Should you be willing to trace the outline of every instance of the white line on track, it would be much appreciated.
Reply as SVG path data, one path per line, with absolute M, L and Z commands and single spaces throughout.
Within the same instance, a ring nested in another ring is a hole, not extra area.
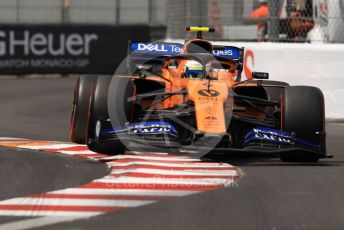
M 134 189 L 110 189 L 88 188 L 69 188 L 67 189 L 54 191 L 52 192 L 47 193 L 50 194 L 77 194 L 81 195 L 83 194 L 104 195 L 118 195 L 139 196 L 171 196 L 176 197 L 189 195 L 199 193 L 200 191 L 178 190 L 156 190 Z
M 82 151 L 75 151 L 61 150 L 63 151 L 58 151 L 59 153 L 71 155 L 75 155 L 86 154 L 91 154 L 95 155 L 99 154 L 88 150 Z
M 37 150 L 42 149 L 48 149 L 46 150 L 53 149 L 59 149 L 75 147 L 84 147 L 83 145 L 71 144 L 48 144 L 46 145 L 20 145 L 16 147 L 19 148 L 33 149 Z
M 164 176 L 165 175 L 173 175 L 186 177 L 191 176 L 205 176 L 203 177 L 210 176 L 238 176 L 238 174 L 236 170 L 213 170 L 209 169 L 205 170 L 194 168 L 196 169 L 180 170 L 160 169 L 151 169 L 136 167 L 137 168 L 129 169 L 115 169 L 111 171 L 111 175 L 115 175 L 127 173 L 133 173 L 152 174 L 156 174 Z
M 142 165 L 160 166 L 173 167 L 179 167 L 202 168 L 213 168 L 220 169 L 218 168 L 229 169 L 233 169 L 233 167 L 229 167 L 228 165 L 225 165 L 217 163 L 173 163 L 151 162 L 134 161 L 130 162 L 123 163 L 113 162 L 108 162 L 107 164 L 111 166 L 123 166 Z
M 185 157 L 181 156 L 172 156 L 174 157 L 168 156 L 170 157 L 163 156 L 157 155 L 159 156 L 154 156 L 152 153 L 152 156 L 131 155 L 119 155 L 108 157 L 103 158 L 102 160 L 111 160 L 130 159 L 134 159 L 153 160 L 157 160 L 176 161 L 193 161 L 191 162 L 197 161 L 201 161 L 200 159 L 190 158 Z
M 110 185 L 112 184 L 121 185 L 134 184 L 132 185 L 139 184 L 148 184 L 171 185 L 204 185 L 215 186 L 228 183 L 228 179 L 208 178 L 193 179 L 185 178 L 176 178 L 178 179 L 170 178 L 166 179 L 166 178 L 155 177 L 151 178 L 133 177 L 127 177 L 125 176 L 117 178 L 111 177 L 106 176 L 106 177 L 100 179 L 94 180 L 94 182 L 107 183 Z
M 33 205 L 37 207 L 47 205 L 56 207 L 63 206 L 84 206 L 105 207 L 135 207 L 145 205 L 151 203 L 155 201 L 131 200 L 123 200 L 101 199 L 71 199 L 57 198 L 59 199 L 53 198 L 40 198 L 24 197 L 22 198 L 15 198 L 6 200 L 0 202 L 0 207 L 3 205 Z M 64 211 L 68 211 L 68 207 L 67 209 Z
M 49 211 L 45 210 L 44 211 L 38 210 L 4 210 L 6 211 L 0 210 L 0 216 L 23 216 L 28 217 L 49 216 L 70 217 L 78 217 L 87 218 L 98 215 L 104 214 L 104 212 L 102 211 L 93 211 L 95 212 L 87 211 L 61 211 L 53 210 Z M 7 224 L 0 224 L 0 230 L 4 229 L 8 230 L 2 226 Z M 32 226 L 26 226 L 22 228 L 25 229 L 33 228 Z
M 146 152 L 144 153 L 136 151 L 131 151 L 127 153 L 130 154 L 139 154 L 137 155 L 143 154 L 147 154 L 147 153 L 159 155 L 168 155 L 168 153 L 166 152 Z
M 17 141 L 26 140 L 28 139 L 20 138 L 4 137 L 0 137 L 0 141 L 14 141 L 19 140 Z

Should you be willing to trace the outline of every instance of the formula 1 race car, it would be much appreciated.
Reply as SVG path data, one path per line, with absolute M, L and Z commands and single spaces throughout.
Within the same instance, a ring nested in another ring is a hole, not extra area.
M 71 140 L 76 143 L 87 144 L 92 151 L 110 154 L 121 154 L 128 150 L 159 152 L 168 152 L 201 156 L 206 153 L 241 154 L 248 153 L 278 155 L 284 161 L 315 162 L 322 158 L 331 157 L 326 150 L 324 97 L 320 89 L 308 86 L 289 86 L 289 83 L 267 80 L 270 74 L 262 72 L 253 72 L 251 79 L 241 80 L 241 74 L 243 67 L 244 48 L 214 45 L 201 37 L 203 32 L 212 32 L 213 29 L 206 27 L 188 27 L 186 31 L 197 32 L 197 38 L 186 40 L 184 44 L 164 42 L 129 42 L 129 51 L 125 67 L 118 71 L 112 76 L 83 75 L 78 78 L 75 89 L 70 132 Z

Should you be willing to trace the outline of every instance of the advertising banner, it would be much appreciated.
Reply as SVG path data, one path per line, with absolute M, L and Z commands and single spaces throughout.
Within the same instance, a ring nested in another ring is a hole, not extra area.
M 128 48 L 128 40 L 145 41 L 150 41 L 149 26 L 138 25 L 126 26 L 88 25 L 0 25 L 0 74 L 20 74 L 43 73 L 70 73 L 89 74 L 93 73 L 98 74 L 112 74 L 115 70 L 117 66 L 126 56 Z

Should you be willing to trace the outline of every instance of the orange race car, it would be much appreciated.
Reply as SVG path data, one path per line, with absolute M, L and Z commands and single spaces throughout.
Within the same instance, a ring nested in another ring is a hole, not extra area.
M 323 93 L 317 88 L 308 86 L 289 86 L 286 82 L 268 81 L 268 73 L 253 72 L 252 79 L 242 81 L 241 77 L 244 49 L 231 46 L 217 46 L 202 38 L 202 32 L 212 32 L 213 29 L 206 27 L 189 27 L 185 30 L 197 33 L 197 38 L 186 40 L 184 44 L 164 42 L 129 42 L 127 58 L 113 76 L 80 76 L 76 83 L 70 132 L 72 141 L 79 143 L 86 143 L 91 150 L 110 154 L 122 154 L 126 150 L 162 152 L 171 152 L 175 154 L 190 154 L 196 156 L 202 156 L 208 153 L 235 154 L 253 153 L 258 154 L 279 155 L 283 161 L 316 161 L 320 158 L 331 157 L 326 153 L 324 101 Z

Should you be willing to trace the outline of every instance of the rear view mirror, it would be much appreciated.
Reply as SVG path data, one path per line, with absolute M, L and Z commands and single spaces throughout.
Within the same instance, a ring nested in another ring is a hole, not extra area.
M 150 65 L 137 64 L 136 66 L 139 71 L 148 71 L 148 72 L 152 71 L 153 67 L 154 66 Z
M 252 72 L 252 78 L 257 79 L 269 79 L 269 73 L 263 72 Z
M 136 67 L 139 73 L 140 78 L 146 78 L 149 74 L 150 76 L 150 72 L 153 70 L 153 66 L 151 65 L 149 65 L 137 64 Z
M 169 65 L 168 68 L 169 69 L 177 69 L 177 66 L 173 65 Z

